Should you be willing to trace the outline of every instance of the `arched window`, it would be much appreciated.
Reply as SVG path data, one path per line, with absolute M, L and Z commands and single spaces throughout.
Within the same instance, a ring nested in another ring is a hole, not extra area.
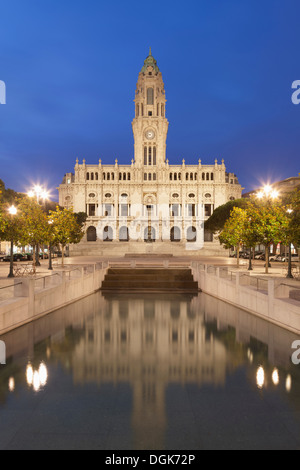
M 94 180 L 94 173 L 92 171 L 91 176 L 91 180 Z
M 129 181 L 131 180 L 131 176 L 129 172 L 127 175 L 128 182 Z
M 181 239 L 181 233 L 180 228 L 175 226 L 176 227 L 172 227 L 170 231 L 170 240 L 173 242 L 179 242 Z
M 129 232 L 128 227 L 124 226 L 122 226 L 121 228 L 120 226 L 119 233 L 119 241 L 129 241 Z
M 107 173 L 107 180 L 110 180 L 110 173 Z
M 98 172 L 96 172 L 95 175 L 95 179 L 98 180 Z
M 112 227 L 108 226 L 106 226 L 103 231 L 103 241 L 112 241 L 113 239 L 113 231 Z
M 197 235 L 197 231 L 195 227 L 191 226 L 187 228 L 187 241 L 190 242 L 196 242 Z
M 156 163 L 156 147 L 153 147 L 153 164 L 155 167 Z
M 202 173 L 202 180 L 205 180 L 205 173 Z
M 206 180 L 209 180 L 209 173 L 206 173 Z
M 88 171 L 86 174 L 86 180 L 89 180 L 89 176 L 90 176 Z
M 146 167 L 147 163 L 147 148 L 145 145 L 144 150 L 144 164 Z
M 211 180 L 214 180 L 214 173 L 211 173 Z
M 96 228 L 92 226 L 90 226 L 87 230 L 87 241 L 89 242 L 98 240 L 97 239 Z
M 162 103 L 161 108 L 161 116 L 164 117 L 164 106 Z
M 153 105 L 154 97 L 154 92 L 153 88 L 148 88 L 147 91 L 147 105 Z
M 136 107 L 136 115 L 138 118 L 139 114 L 139 104 L 137 104 Z

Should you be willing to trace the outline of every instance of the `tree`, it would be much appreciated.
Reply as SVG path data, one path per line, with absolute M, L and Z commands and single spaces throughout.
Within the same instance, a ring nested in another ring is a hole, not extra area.
M 83 236 L 84 235 L 83 224 L 78 222 L 78 219 L 71 209 L 62 209 L 57 206 L 56 211 L 49 211 L 49 218 L 52 222 L 53 238 L 53 244 L 61 245 L 62 253 L 62 265 L 64 265 L 64 250 L 67 244 L 79 243 Z
M 3 204 L 9 204 L 11 205 L 15 203 L 15 201 L 20 199 L 25 196 L 24 195 L 13 190 L 5 187 L 5 186 L 4 182 L 0 179 L 0 195 L 1 195 L 0 199 Z
M 275 203 L 270 204 L 268 203 L 257 203 L 250 203 L 247 209 L 248 216 L 251 220 L 252 230 L 252 234 L 256 239 L 258 243 L 264 245 L 265 249 L 265 272 L 268 273 L 269 261 L 269 248 L 272 243 L 277 244 L 285 241 L 287 230 L 288 230 L 289 222 L 286 208 Z
M 205 221 L 204 228 L 214 233 L 219 232 L 223 229 L 226 222 L 229 218 L 233 209 L 236 207 L 243 209 L 245 209 L 249 203 L 248 199 L 243 198 L 241 199 L 237 199 L 232 201 L 228 201 L 228 202 L 216 208 L 211 216 Z
M 36 263 L 35 250 L 36 246 L 44 243 L 47 239 L 48 221 L 45 213 L 42 209 L 40 205 L 32 198 L 26 197 L 19 203 L 18 209 L 20 212 L 20 217 L 22 228 L 22 232 L 20 236 L 19 241 L 21 245 L 31 245 L 33 248 L 33 260 L 34 272 L 35 270 Z
M 220 243 L 224 245 L 225 248 L 229 248 L 235 245 L 237 252 L 237 266 L 239 266 L 239 254 L 240 246 L 243 242 L 243 237 L 245 228 L 245 224 L 247 219 L 247 211 L 244 209 L 238 207 L 234 207 L 231 211 L 229 218 L 225 221 L 223 229 L 219 235 L 219 239 Z
M 300 188 L 290 194 L 290 198 L 287 202 L 288 204 L 288 208 L 290 209 L 289 240 L 297 248 L 299 253 L 300 245 Z
M 17 209 L 16 212 L 13 216 L 9 211 L 9 204 L 4 204 L 2 207 L 3 211 L 0 216 L 0 237 L 2 240 L 9 241 L 11 245 L 10 252 L 10 269 L 8 277 L 13 277 L 13 246 L 19 242 L 22 232 L 22 224 L 19 212 Z

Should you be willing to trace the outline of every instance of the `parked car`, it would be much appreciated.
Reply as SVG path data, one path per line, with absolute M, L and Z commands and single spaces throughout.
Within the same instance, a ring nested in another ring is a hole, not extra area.
M 62 257 L 62 252 L 60 251 L 54 251 L 53 254 L 54 257 Z M 64 257 L 68 257 L 69 255 L 67 251 L 65 249 L 64 253 Z
M 255 255 L 255 259 L 259 260 L 263 260 L 264 262 L 265 258 L 265 253 L 261 252 L 263 253 L 258 253 Z
M 14 262 L 21 261 L 26 261 L 27 259 L 27 258 L 24 254 L 20 253 L 18 253 L 13 255 L 13 260 Z M 9 255 L 5 256 L 4 255 L 3 261 L 6 262 L 10 262 L 11 256 Z
M 288 256 L 287 256 L 283 254 L 279 254 L 278 256 L 277 254 L 277 257 L 275 261 L 282 262 L 284 262 L 288 260 Z

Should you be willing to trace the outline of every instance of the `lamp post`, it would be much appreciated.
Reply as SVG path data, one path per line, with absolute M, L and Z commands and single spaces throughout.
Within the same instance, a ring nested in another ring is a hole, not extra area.
M 51 252 L 52 248 L 51 239 L 51 233 L 49 236 L 49 245 L 48 249 L 49 253 L 49 265 L 48 269 L 51 270 L 53 270 L 52 263 L 52 256 Z M 49 220 L 48 221 L 49 226 L 50 225 L 49 229 L 50 231 L 53 223 L 53 220 L 51 219 Z
M 11 238 L 10 256 L 10 268 L 8 276 L 10 278 L 14 277 L 13 270 L 13 244 L 14 240 L 13 239 L 13 235 Z M 13 216 L 17 214 L 17 210 L 15 206 L 10 206 L 12 207 L 9 207 L 8 211 L 11 216 Z
M 293 278 L 292 271 L 292 261 L 291 254 L 292 248 L 292 244 L 290 241 L 289 245 L 288 262 L 288 272 L 286 277 L 291 279 Z M 288 214 L 290 214 L 294 211 L 291 209 L 287 209 Z

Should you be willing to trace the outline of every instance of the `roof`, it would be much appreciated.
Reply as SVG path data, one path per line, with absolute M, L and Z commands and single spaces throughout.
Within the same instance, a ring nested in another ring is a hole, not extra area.
M 147 71 L 147 67 L 150 66 L 152 66 L 154 70 L 154 71 L 158 73 L 160 71 L 157 65 L 157 62 L 152 55 L 151 51 L 151 47 L 150 46 L 149 54 L 146 59 L 145 58 L 144 64 L 141 70 L 142 73 L 144 73 Z

